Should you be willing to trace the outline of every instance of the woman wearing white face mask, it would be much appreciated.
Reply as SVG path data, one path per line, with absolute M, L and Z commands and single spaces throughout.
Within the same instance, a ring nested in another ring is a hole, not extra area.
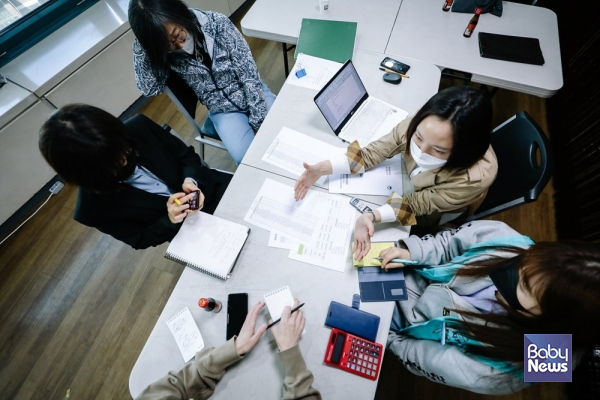
M 209 117 L 202 126 L 202 131 L 209 136 L 219 137 L 236 163 L 240 163 L 276 97 L 261 79 L 250 49 L 243 36 L 225 15 L 215 12 L 190 8 L 181 0 L 130 0 L 128 14 L 131 27 L 136 37 L 133 44 L 134 68 L 137 87 L 146 96 L 155 96 L 162 93 L 170 76 L 177 75 L 192 89 L 200 102 L 206 106 L 209 112 Z
M 441 91 L 432 97 L 412 118 L 408 118 L 396 126 L 389 134 L 361 149 L 356 141 L 349 146 L 346 154 L 312 165 L 304 164 L 306 171 L 297 181 L 295 187 L 295 200 L 300 200 L 321 175 L 348 173 L 361 173 L 402 152 L 415 192 L 406 195 L 392 193 L 384 206 L 361 216 L 356 220 L 354 249 L 356 258 L 360 260 L 370 250 L 370 237 L 374 234 L 374 223 L 396 221 L 404 225 L 435 226 L 440 222 L 441 213 L 460 210 L 471 204 L 481 202 L 497 174 L 497 160 L 490 144 L 492 109 L 489 95 L 483 91 L 467 86 L 456 86 Z

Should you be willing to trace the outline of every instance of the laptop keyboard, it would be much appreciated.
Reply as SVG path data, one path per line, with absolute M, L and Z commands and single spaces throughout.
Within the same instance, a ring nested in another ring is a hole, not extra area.
M 344 131 L 344 137 L 349 141 L 358 140 L 361 147 L 366 146 L 369 142 L 374 134 L 385 119 L 392 112 L 393 107 L 386 103 L 375 98 L 370 98 Z

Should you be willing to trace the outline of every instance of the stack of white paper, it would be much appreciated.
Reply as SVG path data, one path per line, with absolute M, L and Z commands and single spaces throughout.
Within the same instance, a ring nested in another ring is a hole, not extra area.
M 294 188 L 267 178 L 244 219 L 248 222 L 271 231 L 271 241 L 279 247 L 290 248 L 289 258 L 342 272 L 346 265 L 356 213 L 355 209 L 350 205 L 346 197 L 313 191 L 309 191 L 304 199 L 298 202 L 294 200 Z

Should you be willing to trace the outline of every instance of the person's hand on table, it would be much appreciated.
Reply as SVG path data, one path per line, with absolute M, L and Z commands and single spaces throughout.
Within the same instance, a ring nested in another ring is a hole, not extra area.
M 280 322 L 274 325 L 271 329 L 271 331 L 275 339 L 280 351 L 284 351 L 297 345 L 304 329 L 306 321 L 302 311 L 298 310 L 291 314 L 291 309 L 297 307 L 299 304 L 299 300 L 295 299 L 293 306 L 286 306 L 283 311 Z
M 261 336 L 263 335 L 267 328 L 267 324 L 263 324 L 256 330 L 256 324 L 259 313 L 266 304 L 263 302 L 259 302 L 252 307 L 247 315 L 239 334 L 235 340 L 235 348 L 238 355 L 243 355 L 249 352 L 258 342 Z
M 192 210 L 188 210 L 189 206 L 188 202 L 195 194 L 193 193 L 187 194 L 180 192 L 170 195 L 166 204 L 167 206 L 167 211 L 169 219 L 173 224 L 181 223 L 187 215 Z
M 381 267 L 386 271 L 390 269 L 397 268 L 401 268 L 405 266 L 403 263 L 391 263 L 390 260 L 395 259 L 399 259 L 410 260 L 410 252 L 405 249 L 395 247 L 391 247 L 381 251 L 379 256 L 383 258 L 381 262 Z
M 302 163 L 305 169 L 304 173 L 299 177 L 294 186 L 295 196 L 294 196 L 296 201 L 303 199 L 310 188 L 321 176 L 321 174 L 316 165 L 310 165 L 306 163 Z
M 361 215 L 356 221 L 354 235 L 354 240 L 352 250 L 355 259 L 359 261 L 369 252 L 371 245 L 371 238 L 373 235 L 375 230 L 373 220 L 373 214 L 369 212 Z
M 326 175 L 330 175 L 332 172 L 332 166 L 330 161 L 323 161 L 313 165 L 306 164 L 308 163 L 303 163 L 303 166 L 305 169 L 304 173 L 298 178 L 294 187 L 294 196 L 296 201 L 302 200 L 310 188 L 321 176 Z

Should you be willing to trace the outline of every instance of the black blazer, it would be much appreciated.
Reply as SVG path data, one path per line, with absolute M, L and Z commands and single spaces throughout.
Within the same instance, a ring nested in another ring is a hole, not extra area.
M 80 190 L 74 217 L 78 222 L 94 228 L 130 245 L 137 250 L 161 244 L 172 239 L 178 231 L 181 225 L 171 223 L 168 217 L 166 205 L 167 197 L 147 192 L 128 185 L 120 185 L 116 190 L 106 193 L 96 193 Z M 204 167 L 200 158 L 192 146 L 187 146 L 179 139 L 143 115 L 139 114 L 124 122 L 137 141 L 138 164 L 144 166 L 164 182 L 172 191 L 182 191 L 181 187 L 185 178 L 189 177 L 196 180 L 205 197 L 203 212 L 213 213 L 216 208 L 231 179 L 231 175 Z

